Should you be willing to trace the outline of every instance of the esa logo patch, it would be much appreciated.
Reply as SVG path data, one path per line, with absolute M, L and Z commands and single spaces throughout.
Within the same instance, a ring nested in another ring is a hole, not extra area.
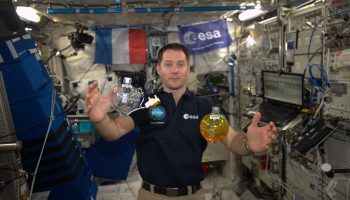
M 203 41 L 215 39 L 223 37 L 221 35 L 221 34 L 220 30 L 214 30 L 212 31 L 202 32 L 196 33 L 192 31 L 188 31 L 184 33 L 183 38 L 186 44 L 193 45 L 197 42 L 197 40 Z
M 164 119 L 164 118 L 166 114 L 166 113 L 165 109 L 161 106 L 158 106 L 154 108 L 149 111 L 150 118 L 153 120 L 159 121 L 160 120 Z
M 190 119 L 198 119 L 198 115 L 190 115 L 186 113 L 186 114 L 183 115 L 183 117 L 185 120 Z

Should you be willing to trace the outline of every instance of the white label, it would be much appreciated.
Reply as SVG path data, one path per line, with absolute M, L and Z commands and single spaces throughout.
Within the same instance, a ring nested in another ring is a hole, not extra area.
M 215 114 L 211 114 L 209 118 L 213 120 L 219 120 L 220 118 L 220 116 Z
M 127 93 L 123 93 L 122 96 L 122 103 L 125 103 L 123 104 L 127 103 L 128 99 L 128 94 Z

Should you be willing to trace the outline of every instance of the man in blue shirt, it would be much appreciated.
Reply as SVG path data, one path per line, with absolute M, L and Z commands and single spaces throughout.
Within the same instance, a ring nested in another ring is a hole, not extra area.
M 211 101 L 197 96 L 186 88 L 186 80 L 190 70 L 189 61 L 189 52 L 183 45 L 176 43 L 166 45 L 159 50 L 158 57 L 157 71 L 162 82 L 163 89 L 155 95 L 160 99 L 161 104 L 154 109 L 140 109 L 126 116 L 122 116 L 112 120 L 107 114 L 112 105 L 112 92 L 107 96 L 101 96 L 98 90 L 97 82 L 90 84 L 88 88 L 85 101 L 88 115 L 95 125 L 99 133 L 107 140 L 116 140 L 133 130 L 136 126 L 140 128 L 141 132 L 136 141 L 137 163 L 142 180 L 142 187 L 139 191 L 138 200 L 169 199 L 186 199 L 201 200 L 205 199 L 200 183 L 204 178 L 204 174 L 201 161 L 203 153 L 207 145 L 207 141 L 200 135 L 199 125 L 202 118 L 211 111 L 213 105 Z M 253 152 L 264 152 L 270 143 L 274 141 L 276 133 L 276 127 L 272 122 L 262 127 L 257 127 L 260 119 L 260 113 L 256 113 L 246 134 L 242 134 L 230 127 L 226 137 L 222 142 L 233 152 L 239 155 L 247 155 Z

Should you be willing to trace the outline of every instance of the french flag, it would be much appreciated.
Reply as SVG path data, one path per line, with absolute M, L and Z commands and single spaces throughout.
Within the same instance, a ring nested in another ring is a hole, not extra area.
M 137 29 L 103 28 L 96 30 L 96 44 L 95 59 L 95 63 L 110 64 L 145 64 L 147 59 L 146 44 L 146 33 L 144 29 Z

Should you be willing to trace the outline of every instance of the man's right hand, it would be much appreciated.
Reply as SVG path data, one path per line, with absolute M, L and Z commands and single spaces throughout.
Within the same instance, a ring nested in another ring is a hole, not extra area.
M 85 103 L 86 107 L 86 111 L 91 121 L 95 123 L 99 123 L 107 117 L 107 113 L 111 107 L 113 103 L 112 97 L 113 93 L 113 89 L 111 90 L 107 96 L 102 96 L 99 91 L 98 89 L 98 85 L 97 81 L 93 81 L 95 82 L 89 84 L 86 93 Z

